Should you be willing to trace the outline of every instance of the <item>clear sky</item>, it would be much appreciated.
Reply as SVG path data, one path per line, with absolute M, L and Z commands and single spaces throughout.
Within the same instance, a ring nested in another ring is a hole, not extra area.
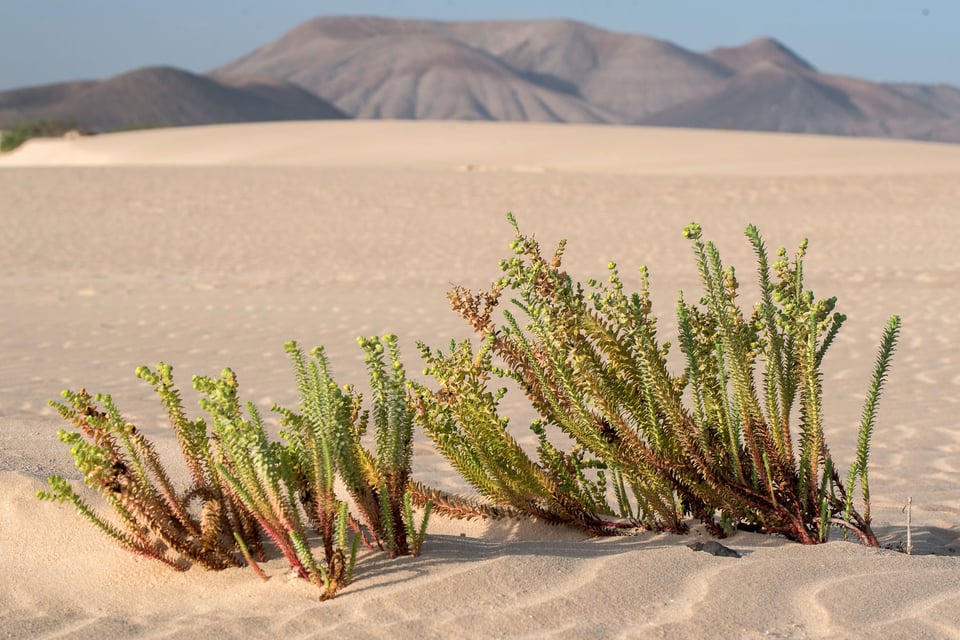
M 305 20 L 320 15 L 372 15 L 446 20 L 571 18 L 616 31 L 644 34 L 668 40 L 695 51 L 740 43 L 764 35 L 777 38 L 821 70 L 883 81 L 960 84 L 960 0 L 395 0 L 355 0 L 348 2 L 281 0 L 0 0 L 0 89 L 78 79 L 99 79 L 146 65 L 166 64 L 201 73 L 238 57 L 278 37 Z

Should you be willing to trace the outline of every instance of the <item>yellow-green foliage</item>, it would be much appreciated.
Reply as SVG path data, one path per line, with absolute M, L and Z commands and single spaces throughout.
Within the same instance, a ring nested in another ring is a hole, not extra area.
M 40 120 L 18 124 L 4 129 L 0 141 L 0 152 L 12 151 L 29 139 L 39 137 L 60 137 L 71 131 L 77 130 L 79 126 L 74 120 Z
M 420 553 L 431 510 L 452 517 L 529 515 L 603 535 L 630 533 L 643 528 L 684 532 L 688 515 L 701 519 L 717 536 L 738 525 L 809 543 L 824 541 L 833 525 L 855 534 L 866 544 L 878 544 L 870 527 L 869 452 L 879 400 L 900 330 L 900 319 L 893 315 L 885 329 L 863 409 L 856 455 L 843 484 L 824 438 L 822 362 L 846 317 L 835 311 L 836 298 L 817 299 L 803 284 L 804 240 L 792 261 L 782 248 L 771 265 L 756 227 L 744 232 L 756 254 L 760 299 L 745 312 L 738 301 L 739 281 L 695 223 L 685 228 L 704 290 L 697 304 L 681 296 L 677 306 L 679 345 L 686 363 L 679 373 L 667 366 L 670 345 L 659 340 L 644 268 L 639 292 L 627 293 L 615 263 L 603 281 L 577 282 L 561 269 L 565 242 L 547 259 L 510 216 L 515 232 L 511 256 L 500 263 L 502 274 L 485 293 L 454 287 L 448 296 L 453 307 L 481 338 L 452 343 L 445 352 L 419 344 L 432 384 L 408 383 L 395 336 L 359 340 L 370 376 L 371 404 L 366 410 L 360 393 L 334 382 L 322 347 L 306 355 L 294 341 L 287 344 L 299 392 L 298 410 L 275 406 L 283 425 L 282 442 L 268 439 L 257 407 L 240 401 L 237 376 L 227 368 L 216 378 L 197 376 L 192 381 L 210 421 L 188 419 L 168 365 L 136 372 L 154 388 L 166 409 L 190 476 L 186 487 L 174 487 L 152 443 L 122 416 L 109 397 L 64 391 L 65 403 L 52 403 L 76 431 L 59 431 L 87 485 L 113 510 L 113 518 L 97 513 L 63 477 L 53 476 L 39 498 L 71 503 L 81 515 L 127 550 L 184 570 L 194 563 L 214 570 L 248 563 L 260 576 L 265 540 L 273 544 L 300 576 L 319 586 L 322 600 L 333 596 L 351 580 L 359 542 L 380 546 L 390 557 Z M 480 494 L 480 498 L 450 495 L 415 482 L 410 478 L 414 422 L 419 423 L 442 453 Z M 507 378 L 519 386 L 541 417 L 529 425 L 538 442 L 535 458 L 510 433 L 509 420 L 499 411 Z M 324 550 L 319 560 L 309 545 L 308 525 L 318 534 Z M 426 508 L 420 524 L 415 523 L 413 503 Z M 862 514 L 853 506 L 857 486 L 864 504 Z M 350 496 L 342 498 L 334 491 L 338 477 Z M 363 443 L 372 424 L 373 450 Z M 499 308 L 506 292 L 512 305 Z M 573 441 L 568 451 L 556 443 Z
M 308 511 L 316 520 L 320 529 L 328 527 L 328 507 L 334 469 L 339 474 L 359 511 L 360 518 L 378 544 L 392 557 L 410 554 L 419 555 L 431 504 L 425 504 L 427 511 L 419 527 L 415 526 L 412 515 L 406 508 L 412 458 L 413 418 L 407 399 L 405 374 L 399 355 L 396 336 L 388 335 L 383 338 L 358 339 L 363 348 L 371 385 L 375 453 L 361 443 L 371 421 L 371 411 L 362 410 L 362 396 L 351 387 L 339 388 L 329 374 L 328 362 L 322 348 L 314 349 L 309 360 L 294 341 L 284 347 L 294 363 L 300 395 L 300 413 L 278 407 L 286 429 L 284 433 L 299 465 L 301 481 L 310 498 Z
M 802 285 L 806 240 L 792 263 L 781 249 L 772 279 L 763 243 L 752 225 L 745 231 L 757 254 L 761 299 L 750 314 L 743 314 L 737 298 L 739 284 L 733 269 L 724 267 L 714 244 L 701 241 L 701 227 L 692 223 L 683 233 L 691 242 L 705 292 L 698 306 L 679 300 L 680 346 L 687 360 L 685 371 L 673 373 L 667 365 L 668 343 L 659 342 L 644 268 L 640 292 L 627 294 L 614 262 L 606 279 L 577 283 L 561 267 L 565 242 L 547 259 L 533 238 L 522 234 L 511 216 L 516 233 L 512 257 L 500 263 L 503 274 L 487 292 L 473 293 L 457 286 L 449 294 L 452 305 L 482 338 L 477 351 L 469 341 L 452 344 L 447 354 L 421 345 L 421 351 L 439 388 L 416 387 L 418 418 L 441 452 L 489 500 L 550 521 L 566 522 L 596 533 L 617 533 L 637 527 L 682 531 L 687 513 L 702 519 L 717 535 L 724 535 L 721 522 L 751 527 L 807 543 L 823 541 L 831 524 L 852 530 L 867 544 L 877 544 L 869 526 L 867 456 L 877 403 L 899 330 L 899 318 L 893 317 L 887 327 L 861 426 L 859 453 L 844 487 L 823 438 L 821 361 L 845 318 L 834 311 L 836 298 L 819 300 Z M 536 462 L 516 443 L 497 407 L 505 391 L 489 387 L 502 376 L 515 380 L 542 418 L 531 426 L 540 443 Z M 576 443 L 570 452 L 557 449 L 546 436 L 557 429 Z M 852 490 L 859 479 L 867 506 L 862 517 L 852 506 Z M 502 295 L 509 290 L 513 305 L 495 316 Z M 800 420 L 795 432 L 790 429 L 791 408 L 798 403 Z
M 61 476 L 50 477 L 50 491 L 38 493 L 39 498 L 73 504 L 80 514 L 128 550 L 182 570 L 194 563 L 214 570 L 247 563 L 262 577 L 263 535 L 280 551 L 296 573 L 320 587 L 322 600 L 332 597 L 351 580 L 359 542 L 369 536 L 392 556 L 420 553 L 431 506 L 428 502 L 421 524 L 415 527 L 408 487 L 412 454 L 412 415 L 406 400 L 406 382 L 394 336 L 361 340 L 370 370 L 377 454 L 370 453 L 360 442 L 370 418 L 350 386 L 342 391 L 329 375 L 322 349 L 315 350 L 315 359 L 308 363 L 295 343 L 288 343 L 301 394 L 301 413 L 275 406 L 287 428 L 284 442 L 270 442 L 256 406 L 240 403 L 237 376 L 228 368 L 217 378 L 194 376 L 193 387 L 203 395 L 200 404 L 211 420 L 188 420 L 173 380 L 171 366 L 160 363 L 155 371 L 143 366 L 136 373 L 153 386 L 167 410 L 192 480 L 182 491 L 174 487 L 151 442 L 124 419 L 108 396 L 91 397 L 85 392 L 63 392 L 68 404 L 52 403 L 79 431 L 60 431 L 60 439 L 68 445 L 84 480 L 114 511 L 114 521 L 93 510 Z M 334 484 L 338 473 L 358 505 L 362 526 L 349 512 L 348 503 L 335 495 Z M 318 560 L 309 545 L 305 523 L 312 524 L 323 544 L 323 557 Z M 391 366 L 384 364 L 385 346 Z

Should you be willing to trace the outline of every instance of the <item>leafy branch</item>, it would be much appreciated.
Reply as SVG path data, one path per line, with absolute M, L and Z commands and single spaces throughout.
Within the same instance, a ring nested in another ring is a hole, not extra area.
M 49 478 L 50 491 L 38 492 L 39 499 L 70 503 L 86 519 L 125 549 L 183 571 L 194 563 L 213 570 L 242 565 L 245 561 L 263 579 L 264 540 L 277 548 L 298 575 L 320 587 L 322 600 L 332 597 L 351 580 L 359 545 L 368 535 L 391 556 L 420 554 L 432 505 L 428 498 L 420 524 L 415 523 L 409 486 L 412 457 L 412 415 L 406 399 L 406 383 L 395 336 L 361 340 L 370 372 L 377 454 L 371 453 L 361 442 L 370 418 L 352 387 L 339 388 L 329 375 L 322 349 L 314 350 L 314 359 L 308 362 L 295 342 L 287 344 L 301 392 L 300 413 L 275 406 L 286 429 L 283 442 L 269 441 L 258 409 L 251 403 L 241 404 L 237 376 L 225 368 L 219 378 L 195 376 L 192 386 L 203 395 L 200 404 L 211 420 L 188 420 L 169 365 L 161 363 L 155 371 L 141 366 L 136 373 L 155 389 L 167 411 L 190 476 L 189 486 L 177 490 L 151 442 L 122 416 L 108 395 L 92 397 L 84 391 L 62 393 L 67 403 L 52 403 L 78 431 L 59 431 L 86 483 L 114 510 L 113 520 L 97 512 L 59 475 Z M 337 498 L 334 488 L 337 476 L 342 479 L 361 514 L 359 521 L 350 514 L 348 501 Z M 308 523 L 320 537 L 323 553 L 318 561 L 309 543 Z
M 899 332 L 900 320 L 895 315 L 887 326 L 861 424 L 858 454 L 844 487 L 823 436 L 821 363 L 846 317 L 834 311 L 837 298 L 817 299 L 803 284 L 804 241 L 792 262 L 782 249 L 771 266 L 757 228 L 749 226 L 745 233 L 756 254 L 761 297 L 749 315 L 738 302 L 739 281 L 733 268 L 724 266 L 715 244 L 702 241 L 700 225 L 690 224 L 683 233 L 691 241 L 704 292 L 699 305 L 678 300 L 679 345 L 687 361 L 682 374 L 671 373 L 666 361 L 671 346 L 658 340 L 646 269 L 641 269 L 641 291 L 627 294 L 616 264 L 610 262 L 606 281 L 575 282 L 561 267 L 565 241 L 547 259 L 534 238 L 522 234 L 511 215 L 515 234 L 511 257 L 500 262 L 502 274 L 487 291 L 473 292 L 454 286 L 449 295 L 452 306 L 481 338 L 478 349 L 469 341 L 453 342 L 447 353 L 419 345 L 437 389 L 415 385 L 416 417 L 439 449 L 487 501 L 553 522 L 566 522 L 597 534 L 624 533 L 640 527 L 683 532 L 687 515 L 697 517 L 719 536 L 726 526 L 741 525 L 807 543 L 824 541 L 831 525 L 854 531 L 865 544 L 878 544 L 870 528 L 867 459 L 877 405 Z M 498 409 L 507 387 L 492 388 L 502 379 L 514 380 L 541 417 L 530 426 L 540 443 L 536 461 L 515 441 Z M 555 431 L 574 442 L 572 451 L 560 450 L 547 437 Z M 858 480 L 863 490 L 864 516 L 853 509 L 853 491 Z M 451 512 L 475 516 L 468 501 L 453 501 Z M 497 311 L 504 293 L 509 290 L 511 307 Z M 799 408 L 799 424 L 790 425 L 795 406 Z

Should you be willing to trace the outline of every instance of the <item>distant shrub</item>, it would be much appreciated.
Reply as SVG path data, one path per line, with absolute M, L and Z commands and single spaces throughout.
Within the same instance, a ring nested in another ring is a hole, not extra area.
M 60 137 L 71 131 L 78 131 L 82 133 L 91 133 L 82 128 L 75 120 L 39 120 L 20 124 L 4 129 L 0 138 L 0 152 L 12 151 L 31 138 L 44 137 Z

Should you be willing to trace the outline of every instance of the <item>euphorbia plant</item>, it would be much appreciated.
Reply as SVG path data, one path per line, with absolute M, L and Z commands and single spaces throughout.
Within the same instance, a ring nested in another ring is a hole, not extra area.
M 485 293 L 456 287 L 448 294 L 453 307 L 480 336 L 479 348 L 468 341 L 453 344 L 447 353 L 420 346 L 437 387 L 417 386 L 418 418 L 441 451 L 487 500 L 551 521 L 566 522 L 598 534 L 628 532 L 638 527 L 683 531 L 685 514 L 697 516 L 719 536 L 732 525 L 751 527 L 806 543 L 824 541 L 831 525 L 855 532 L 865 544 L 878 544 L 869 526 L 868 454 L 877 405 L 901 324 L 895 315 L 886 326 L 861 424 L 857 456 L 844 486 L 823 437 L 821 362 L 846 317 L 834 311 L 836 298 L 818 299 L 802 284 L 806 240 L 791 263 L 782 249 L 772 267 L 755 226 L 745 230 L 757 256 L 760 299 L 746 314 L 739 305 L 736 273 L 723 265 L 715 245 L 702 241 L 700 225 L 690 224 L 683 233 L 691 241 L 704 292 L 698 306 L 681 296 L 678 306 L 679 342 L 687 361 L 683 371 L 672 372 L 666 360 L 671 345 L 660 341 L 651 308 L 647 272 L 641 269 L 641 291 L 628 294 L 614 262 L 605 281 L 575 282 L 561 267 L 565 241 L 546 259 L 535 239 L 520 232 L 514 218 L 513 256 L 499 263 L 503 273 Z M 506 388 L 492 388 L 498 378 L 510 378 L 522 389 L 541 418 L 531 426 L 540 444 L 536 462 L 516 442 L 498 408 Z M 568 452 L 557 447 L 547 436 L 556 429 L 575 443 Z M 450 498 L 445 509 L 471 515 L 471 503 Z M 853 491 L 857 482 L 863 487 L 864 515 L 853 508 Z M 506 291 L 512 295 L 510 308 L 497 309 Z M 799 406 L 799 424 L 790 424 L 794 406 Z

